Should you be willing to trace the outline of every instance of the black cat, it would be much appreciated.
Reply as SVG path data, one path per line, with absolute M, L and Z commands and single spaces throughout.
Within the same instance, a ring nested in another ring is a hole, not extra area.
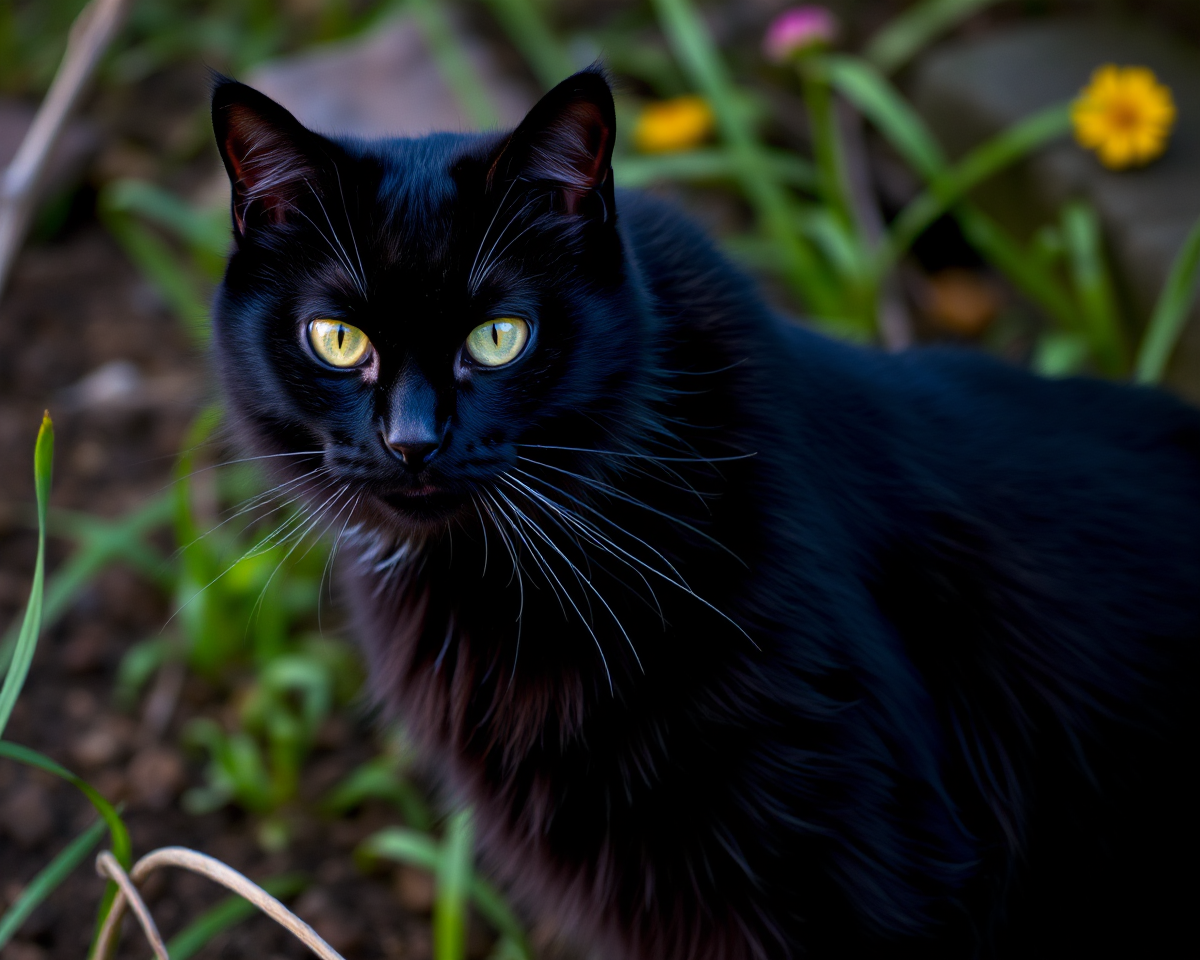
M 1164 956 L 1195 915 L 1196 650 L 1200 635 L 1200 415 L 1161 393 L 1085 380 L 1045 381 L 973 353 L 925 349 L 894 356 L 829 341 L 776 316 L 691 223 L 657 200 L 613 191 L 613 101 L 602 74 L 585 70 L 550 92 L 512 134 L 448 135 L 368 142 L 312 134 L 262 94 L 227 80 L 214 88 L 215 135 L 233 185 L 234 252 L 216 302 L 216 364 L 244 440 L 342 541 L 349 602 L 370 657 L 373 687 L 477 814 L 482 852 L 528 911 L 547 915 L 602 957 L 658 960 L 813 957 Z

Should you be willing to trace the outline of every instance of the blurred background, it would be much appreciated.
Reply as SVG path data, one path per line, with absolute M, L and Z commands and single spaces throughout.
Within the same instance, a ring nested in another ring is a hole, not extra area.
M 229 243 L 227 182 L 212 141 L 207 94 L 214 69 L 257 86 L 321 132 L 382 136 L 512 125 L 550 85 L 599 58 L 613 72 L 618 98 L 617 185 L 661 192 L 703 222 L 785 313 L 835 335 L 893 351 L 943 341 L 988 351 L 1052 377 L 1075 373 L 1155 383 L 1200 400 L 1200 324 L 1191 322 L 1200 233 L 1200 3 L 1178 0 L 832 0 L 818 7 L 759 0 L 127 0 L 122 21 L 31 193 L 23 242 L 0 291 L 0 670 L 12 658 L 38 552 L 32 452 L 44 408 L 58 428 L 42 638 L 4 736 L 71 768 L 120 810 L 137 855 L 168 843 L 195 847 L 228 862 L 278 894 L 348 958 L 584 956 L 550 921 L 531 928 L 473 866 L 470 813 L 433 794 L 399 731 L 386 726 L 360 697 L 360 668 L 330 589 L 331 542 L 252 469 L 225 441 L 206 356 L 207 305 Z M 90 941 L 103 886 L 88 864 L 102 837 L 92 805 L 62 777 L 0 757 L 0 959 L 79 958 Z M 0 0 L 0 170 L 13 159 L 59 66 L 84 0 Z M 153 877 L 145 892 L 174 958 L 304 956 L 300 944 L 202 879 L 181 873 Z M 127 929 L 121 955 L 145 954 L 144 942 Z

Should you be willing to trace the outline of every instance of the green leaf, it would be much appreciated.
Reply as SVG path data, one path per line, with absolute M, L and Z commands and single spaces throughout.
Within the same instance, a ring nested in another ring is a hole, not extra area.
M 356 852 L 357 857 L 368 860 L 374 857 L 386 858 L 411 865 L 435 873 L 439 871 L 443 850 L 428 834 L 404 828 L 387 828 L 374 834 L 361 844 Z M 482 916 L 498 931 L 513 942 L 526 960 L 531 960 L 532 953 L 520 923 L 498 891 L 472 870 L 469 881 L 470 897 Z
M 814 68 L 826 71 L 829 80 L 879 131 L 907 164 L 927 181 L 933 181 L 945 171 L 947 165 L 943 151 L 923 120 L 887 80 L 867 62 L 851 56 L 828 56 L 814 64 Z
M 1128 362 L 1115 290 L 1110 277 L 1104 253 L 1099 219 L 1091 207 L 1082 203 L 1072 203 L 1064 209 L 1062 228 L 1072 278 L 1085 326 L 1083 330 L 1099 367 L 1107 376 L 1125 376 Z
M 478 128 L 489 129 L 498 126 L 498 115 L 486 85 L 482 82 L 446 14 L 446 7 L 436 0 L 406 0 L 405 7 L 415 18 L 440 74 L 450 87 L 471 125 Z
M 100 815 L 110 832 L 114 857 L 128 870 L 132 865 L 132 847 L 128 832 L 116 809 L 87 782 L 44 755 L 21 745 L 6 741 L 0 741 L 0 755 L 47 772 L 72 784 L 86 796 Z
M 873 36 L 864 50 L 865 57 L 884 73 L 892 73 L 900 69 L 937 38 L 955 27 L 977 12 L 994 4 L 999 0 L 925 0 L 916 4 L 895 18 Z
M 935 177 L 931 188 L 910 202 L 898 216 L 890 232 L 889 242 L 883 254 L 887 266 L 893 264 L 929 226 L 977 185 L 1069 131 L 1071 122 L 1069 103 L 1053 106 L 1022 120 L 972 151 L 951 169 Z
M 201 252 L 222 264 L 229 253 L 232 238 L 228 210 L 224 207 L 200 210 L 190 205 L 176 194 L 148 181 L 130 178 L 110 182 L 104 188 L 100 203 L 112 211 L 139 216 L 165 229 L 183 241 L 196 252 Z
M 808 244 L 794 230 L 794 202 L 775 177 L 726 68 L 708 31 L 688 0 L 654 0 L 654 7 L 669 43 L 691 80 L 710 103 L 723 137 L 735 159 L 739 184 L 766 232 L 777 245 L 786 268 L 786 276 L 811 310 L 822 316 L 837 317 L 845 311 L 841 291 Z
M 143 539 L 146 533 L 165 522 L 170 517 L 171 495 L 167 492 L 123 518 L 112 522 L 85 515 L 52 510 L 47 514 L 48 532 L 67 536 L 79 542 L 78 550 L 47 580 L 42 615 L 44 628 L 53 625 L 70 607 L 79 593 L 96 574 L 114 562 L 124 561 L 164 588 L 170 588 L 172 581 L 169 566 Z M 0 671 L 7 664 L 18 638 L 21 622 L 14 622 L 0 643 Z
M 613 165 L 617 183 L 623 188 L 637 188 L 660 182 L 695 182 L 737 180 L 739 173 L 737 158 L 726 148 L 706 148 L 693 150 L 651 155 L 624 155 L 614 158 Z M 810 192 L 816 189 L 817 178 L 815 170 L 811 163 L 787 151 L 764 149 L 763 157 L 774 175 L 781 184 Z
M 78 866 L 98 843 L 109 825 L 101 819 L 91 825 L 65 848 L 25 886 L 21 894 L 0 919 L 0 950 L 4 947 L 28 917 Z
M 1039 259 L 1022 248 L 1013 237 L 991 218 L 969 203 L 962 203 L 955 209 L 955 217 L 969 243 L 991 264 L 995 267 L 1019 290 L 1044 309 L 1054 321 L 1067 330 L 1077 329 L 1080 323 L 1075 305 L 1055 276 Z
M 473 830 L 470 811 L 463 809 L 453 814 L 448 822 L 436 876 L 436 895 L 433 913 L 434 960 L 465 960 L 466 953 L 467 901 L 470 879 L 473 873 Z
M 1176 343 L 1185 326 L 1189 312 L 1195 300 L 1200 270 L 1200 221 L 1196 221 L 1174 261 L 1141 343 L 1135 365 L 1135 379 L 1141 383 L 1159 383 Z
M 1076 374 L 1082 370 L 1090 354 L 1089 344 L 1085 337 L 1077 333 L 1070 333 L 1058 331 L 1049 331 L 1038 340 L 1032 360 L 1032 368 L 1041 375 L 1049 377 L 1062 377 Z
M 576 67 L 567 50 L 557 39 L 535 3 L 530 0 L 486 0 L 487 5 L 531 68 L 543 87 L 548 90 L 575 71 Z
M 46 522 L 46 512 L 51 480 L 54 443 L 54 428 L 48 412 L 45 412 L 35 445 L 34 467 L 38 520 L 38 545 L 34 575 L 26 610 L 14 650 L 13 656 L 0 691 L 0 737 L 2 735 L 25 681 L 33 658 L 41 628 L 44 596 Z
M 259 908 L 239 896 L 235 895 L 225 898 L 177 934 L 166 944 L 170 960 L 187 960 L 200 950 L 219 934 L 241 922 L 260 913 Z M 263 890 L 280 900 L 293 896 L 306 886 L 307 880 L 302 874 L 288 873 L 264 880 L 260 885 Z

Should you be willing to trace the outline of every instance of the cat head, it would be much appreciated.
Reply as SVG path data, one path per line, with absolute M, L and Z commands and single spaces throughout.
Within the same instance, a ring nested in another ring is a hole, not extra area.
M 475 497 L 520 465 L 523 445 L 585 448 L 628 422 L 629 384 L 638 377 L 641 314 L 621 244 L 610 163 L 616 129 L 611 91 L 602 73 L 593 68 L 572 76 L 546 95 L 511 134 L 432 135 L 372 142 L 324 137 L 305 128 L 282 107 L 245 85 L 222 79 L 214 89 L 212 108 L 217 143 L 232 185 L 234 249 L 215 306 L 215 356 L 233 418 L 257 453 L 309 498 L 374 525 L 409 531 L 443 529 L 448 518 L 477 509 Z

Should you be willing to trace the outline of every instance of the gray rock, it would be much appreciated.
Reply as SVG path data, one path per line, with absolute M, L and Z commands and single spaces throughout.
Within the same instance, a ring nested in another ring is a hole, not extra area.
M 288 108 L 304 124 L 323 133 L 371 137 L 420 135 L 437 130 L 458 131 L 472 129 L 449 85 L 445 82 L 413 18 L 403 17 L 366 37 L 330 45 L 262 65 L 246 81 Z M 460 32 L 460 39 L 474 68 L 487 88 L 503 125 L 515 125 L 533 103 L 532 92 L 503 74 L 485 44 Z
M 980 202 L 1022 234 L 1056 215 L 1064 201 L 1083 196 L 1095 206 L 1103 222 L 1118 277 L 1140 327 L 1149 315 L 1174 257 L 1200 213 L 1200 53 L 1145 24 L 1093 19 L 1024 23 L 946 45 L 933 52 L 915 69 L 913 100 L 952 156 L 959 156 L 988 137 L 1037 110 L 1075 96 L 1085 86 L 1095 68 L 1106 63 L 1149 66 L 1172 90 L 1179 117 L 1167 153 L 1144 169 L 1109 172 L 1089 153 L 1068 141 L 1047 150 L 1012 174 L 1001 177 L 979 193 Z M 1167 384 L 1194 401 L 1200 401 L 1200 311 L 1194 311 L 1168 370 Z

